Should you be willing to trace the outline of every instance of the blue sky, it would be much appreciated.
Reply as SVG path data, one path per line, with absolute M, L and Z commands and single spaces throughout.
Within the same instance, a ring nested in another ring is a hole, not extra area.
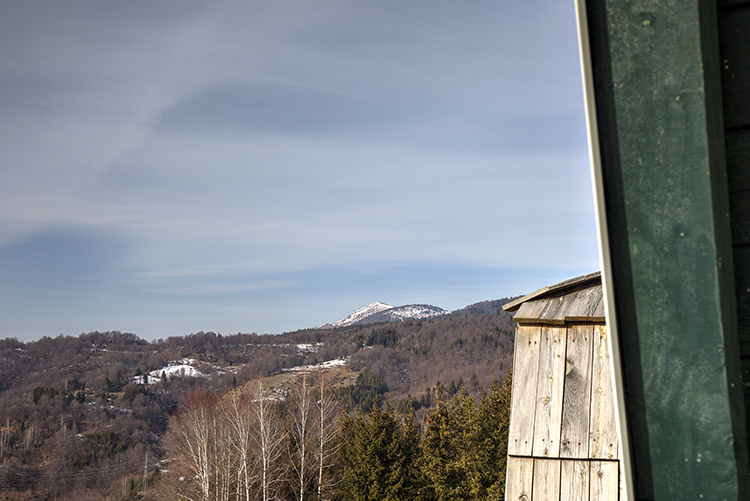
M 528 293 L 551 283 L 598 269 L 596 241 L 573 2 L 554 0 L 473 2 L 391 1 L 38 2 L 25 0 L 2 2 L 0 18 L 0 336 L 26 340 L 100 330 L 128 331 L 149 339 L 200 331 L 278 333 L 335 321 L 373 300 L 393 304 L 426 303 L 453 310 L 478 301 Z

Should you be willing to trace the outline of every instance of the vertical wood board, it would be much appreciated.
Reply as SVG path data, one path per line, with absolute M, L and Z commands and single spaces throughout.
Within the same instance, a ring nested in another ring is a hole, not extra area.
M 722 96 L 724 103 L 724 121 L 727 128 L 737 127 L 750 124 L 750 100 L 747 96 L 748 88 L 750 88 L 750 9 L 724 11 L 719 16 L 719 40 L 721 55 L 721 72 Z
M 507 463 L 507 468 L 505 492 L 505 501 L 531 501 L 532 497 L 533 467 L 534 461 L 531 457 L 526 458 L 509 456 Z
M 561 460 L 560 499 L 560 501 L 588 501 L 590 496 L 589 477 L 589 468 L 590 462 L 586 461 L 572 460 Z
M 566 341 L 566 327 L 544 326 L 541 330 L 539 363 L 534 426 L 533 450 L 532 455 L 536 457 L 559 457 L 561 421 L 562 417 L 562 401 L 564 385 Z
M 539 355 L 541 327 L 537 326 L 521 326 L 517 328 L 516 336 L 510 424 L 509 430 L 508 455 L 530 456 L 532 452 L 537 382 L 537 376 L 539 364 Z
M 559 501 L 560 495 L 561 461 L 557 459 L 534 459 L 533 474 L 533 501 Z
M 594 325 L 593 340 L 592 384 L 589 457 L 601 459 L 618 459 L 618 440 L 616 426 L 614 401 L 606 327 L 598 324 Z
M 619 496 L 619 462 L 611 461 L 592 461 L 590 465 L 590 501 L 617 501 Z
M 593 326 L 589 324 L 571 324 L 568 329 L 567 337 L 566 370 L 563 398 L 560 457 L 588 459 L 589 433 L 589 418 L 591 395 L 591 381 L 593 338 Z

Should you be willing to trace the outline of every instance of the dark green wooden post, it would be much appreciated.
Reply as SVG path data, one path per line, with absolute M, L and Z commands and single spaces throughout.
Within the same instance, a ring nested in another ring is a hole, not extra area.
M 603 274 L 613 286 L 610 309 L 615 314 L 636 500 L 716 499 L 750 500 L 745 416 L 741 379 L 732 245 L 727 184 L 716 3 L 712 1 L 579 0 L 585 3 L 593 82 L 595 108 L 590 115 L 600 153 L 594 164 L 598 171 L 602 234 L 606 236 Z

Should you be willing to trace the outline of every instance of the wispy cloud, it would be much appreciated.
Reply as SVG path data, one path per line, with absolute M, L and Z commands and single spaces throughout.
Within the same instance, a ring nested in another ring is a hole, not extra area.
M 341 1 L 301 2 L 188 2 L 52 3 L 31 1 L 4 3 L 0 10 L 0 139 L 4 162 L 0 174 L 0 250 L 3 254 L 3 306 L 29 280 L 39 290 L 84 292 L 126 298 L 95 313 L 85 301 L 54 305 L 46 296 L 24 292 L 24 314 L 3 307 L 2 335 L 35 336 L 77 314 L 82 325 L 106 315 L 124 322 L 132 315 L 155 320 L 158 313 L 136 302 L 152 293 L 170 305 L 205 297 L 203 315 L 219 322 L 214 296 L 237 308 L 229 317 L 271 325 L 270 315 L 294 308 L 285 318 L 303 318 L 315 301 L 304 296 L 311 270 L 326 270 L 329 283 L 340 267 L 383 269 L 428 265 L 438 269 L 509 269 L 590 271 L 597 263 L 573 8 L 557 1 L 455 3 L 438 1 L 355 3 Z M 461 302 L 472 283 L 454 288 L 445 278 L 417 290 Z M 333 286 L 314 291 L 316 298 L 341 298 Z M 28 322 L 29 314 L 64 310 L 42 321 Z M 165 309 L 162 332 L 181 309 Z

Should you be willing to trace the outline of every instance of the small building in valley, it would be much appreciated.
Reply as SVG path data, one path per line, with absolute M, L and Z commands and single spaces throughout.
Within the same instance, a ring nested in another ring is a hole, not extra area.
M 572 279 L 547 287 L 505 305 L 504 310 L 515 313 L 514 319 L 517 324 L 514 361 L 511 413 L 508 447 L 508 467 L 506 481 L 506 501 L 525 499 L 561 499 L 614 501 L 620 500 L 620 448 L 618 443 L 601 278 L 598 272 Z

